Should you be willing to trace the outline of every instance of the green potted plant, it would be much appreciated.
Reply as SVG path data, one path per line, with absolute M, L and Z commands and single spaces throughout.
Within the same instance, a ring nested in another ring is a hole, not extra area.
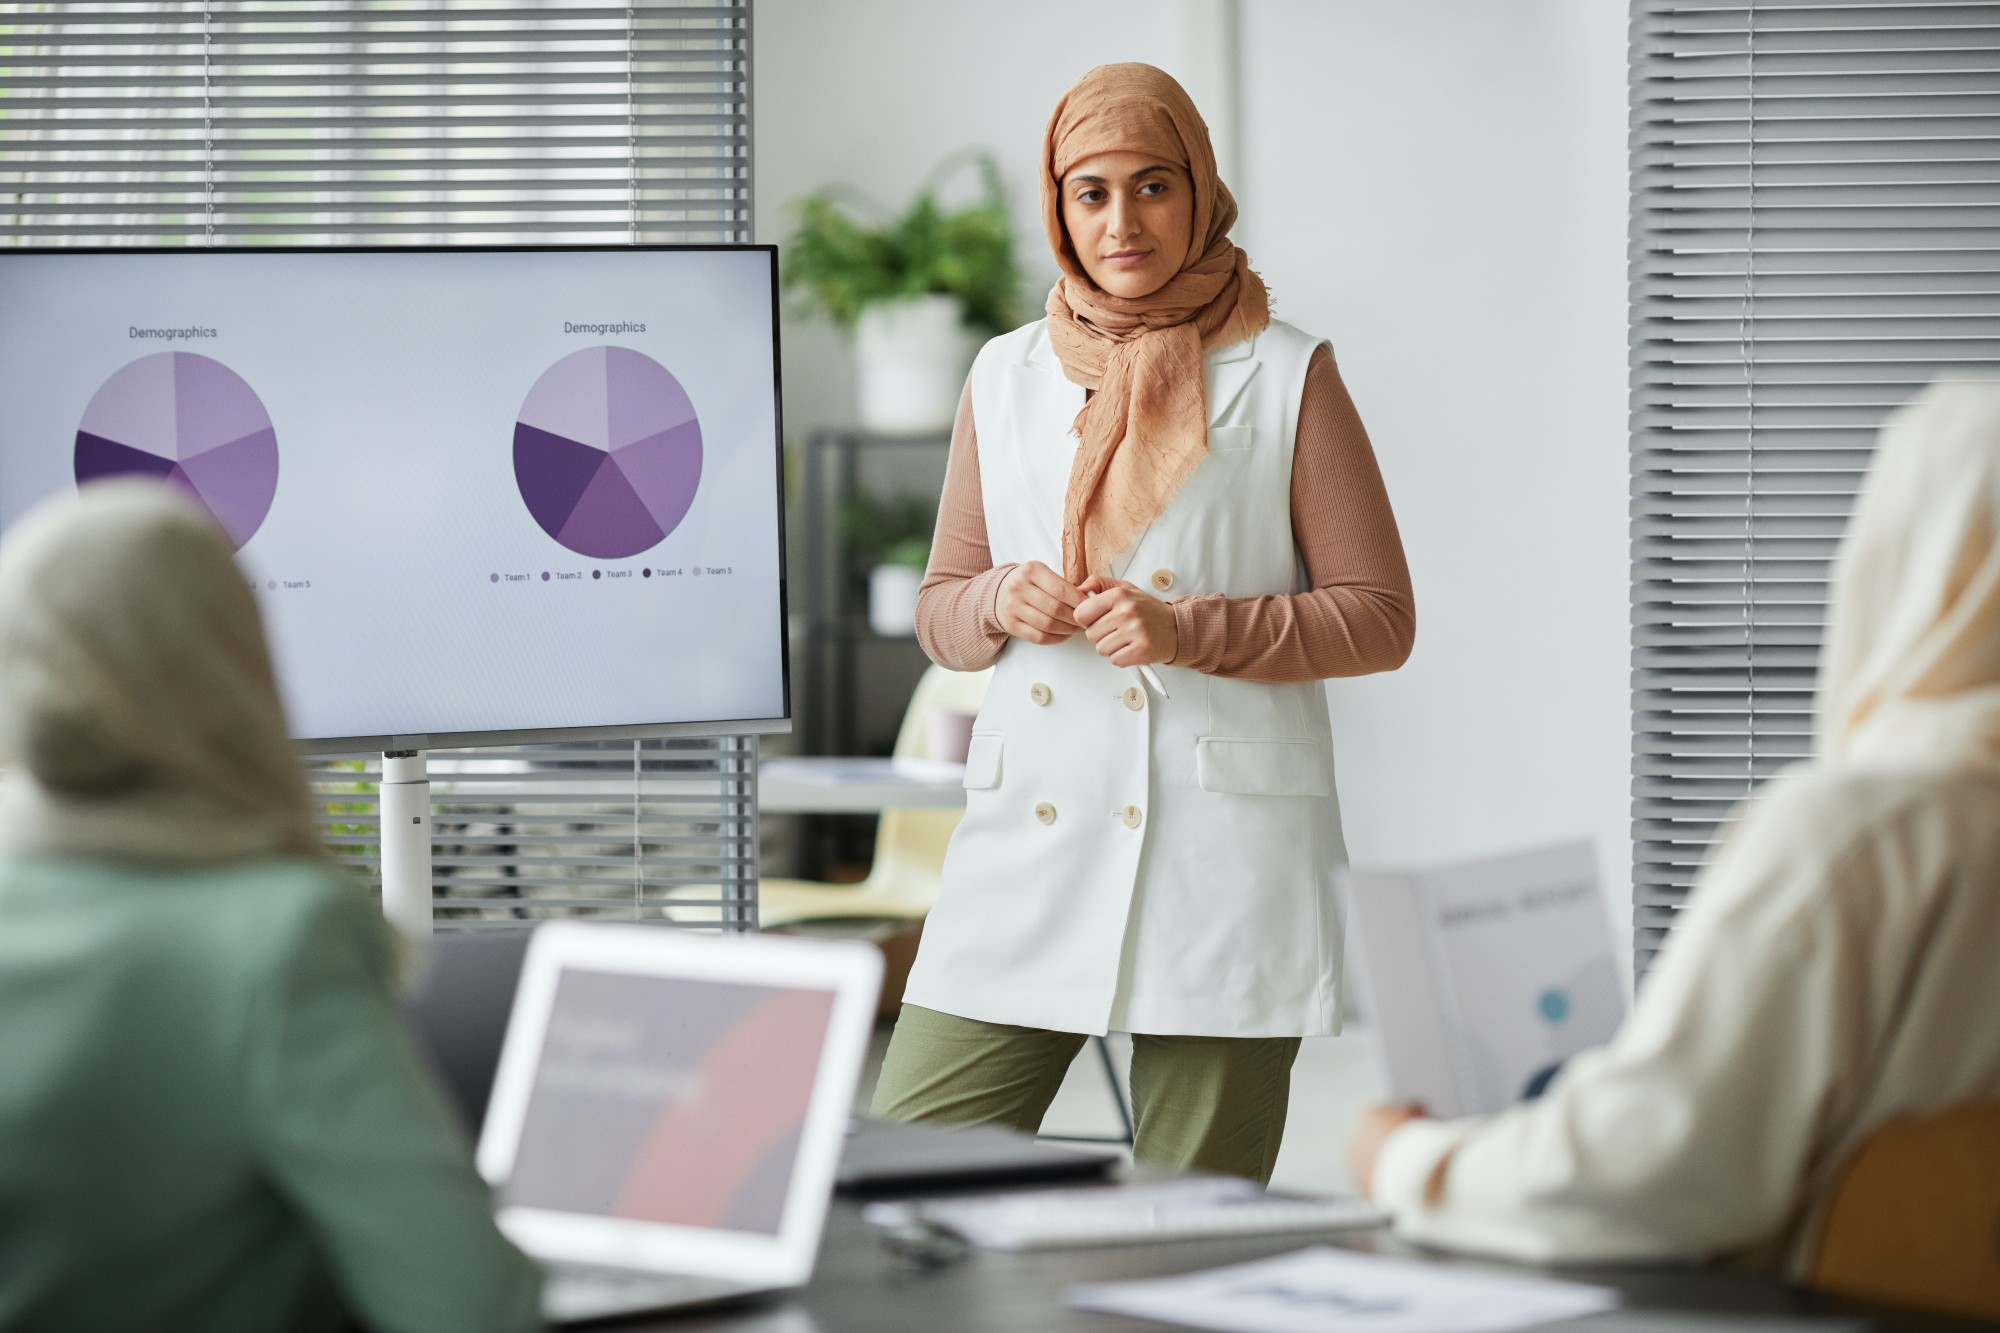
M 850 500 L 843 518 L 850 568 L 867 570 L 869 627 L 884 636 L 902 636 L 914 633 L 917 592 L 928 563 L 931 536 L 935 525 L 935 506 L 921 496 L 903 495 L 882 499 L 863 491 Z
M 853 333 L 858 365 L 858 404 L 863 428 L 886 434 L 916 434 L 949 430 L 970 361 L 983 339 L 1016 326 L 1019 278 L 998 170 L 988 154 L 968 151 L 944 160 L 926 181 L 907 210 L 897 217 L 849 187 L 833 186 L 809 196 L 799 204 L 800 226 L 786 244 L 783 284 L 807 311 L 825 314 Z M 939 202 L 942 187 L 968 168 L 975 168 L 979 189 L 972 203 L 954 209 Z
M 868 610 L 871 627 L 881 635 L 908 635 L 914 633 L 918 592 L 929 560 L 930 541 L 928 535 L 901 540 L 884 552 L 883 559 L 870 569 Z

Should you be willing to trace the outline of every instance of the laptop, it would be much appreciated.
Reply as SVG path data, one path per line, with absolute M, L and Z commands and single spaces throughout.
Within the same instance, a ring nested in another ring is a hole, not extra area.
M 853 1198 L 1104 1178 L 1125 1159 L 1121 1150 L 1048 1145 L 1013 1131 L 993 1126 L 946 1127 L 929 1124 L 858 1120 L 851 1125 L 835 1181 L 835 1193 Z
M 671 927 L 557 922 L 537 928 L 527 950 L 479 1142 L 478 1169 L 498 1191 L 500 1229 L 545 1269 L 544 1315 L 564 1323 L 733 1300 L 802 1286 L 812 1271 L 881 980 L 880 954 L 869 945 L 762 936 L 700 936 Z

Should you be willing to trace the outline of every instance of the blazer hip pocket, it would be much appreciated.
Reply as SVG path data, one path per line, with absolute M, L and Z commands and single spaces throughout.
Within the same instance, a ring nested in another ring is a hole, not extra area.
M 1332 794 L 1331 756 L 1320 742 L 1304 739 L 1203 737 L 1196 741 L 1197 780 L 1202 791 L 1247 795 L 1327 797 Z

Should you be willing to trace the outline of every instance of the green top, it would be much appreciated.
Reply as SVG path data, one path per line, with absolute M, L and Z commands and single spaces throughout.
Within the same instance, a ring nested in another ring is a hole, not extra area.
M 390 941 L 375 904 L 331 865 L 274 858 L 194 869 L 130 863 L 0 858 L 0 1329 L 21 1330 L 199 1329 L 207 1333 L 340 1329 L 355 1317 L 379 1333 L 539 1329 L 537 1271 L 494 1227 L 490 1194 L 403 1026 L 393 997 Z

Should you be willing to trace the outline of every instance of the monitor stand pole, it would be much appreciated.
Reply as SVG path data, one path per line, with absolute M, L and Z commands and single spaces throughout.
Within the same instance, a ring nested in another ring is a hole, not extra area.
M 424 750 L 385 751 L 379 793 L 382 904 L 385 917 L 403 936 L 417 942 L 428 941 L 432 931 L 432 831 L 430 789 L 426 768 L 427 754 Z

